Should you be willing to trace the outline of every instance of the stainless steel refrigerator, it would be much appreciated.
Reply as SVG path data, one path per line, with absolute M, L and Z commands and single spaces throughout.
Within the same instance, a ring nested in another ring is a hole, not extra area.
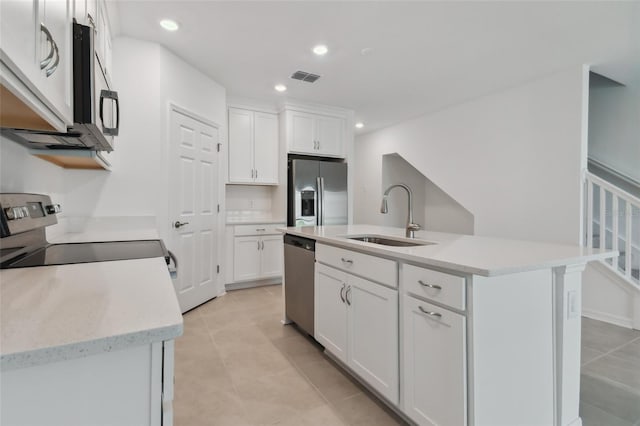
M 347 224 L 348 219 L 347 198 L 347 163 L 325 160 L 315 160 L 291 158 L 288 161 L 288 211 L 287 218 L 288 226 L 340 225 Z

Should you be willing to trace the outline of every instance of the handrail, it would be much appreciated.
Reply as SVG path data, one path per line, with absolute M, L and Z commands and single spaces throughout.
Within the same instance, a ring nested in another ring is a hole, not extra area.
M 586 173 L 587 179 L 600 186 L 606 187 L 608 191 L 617 195 L 622 198 L 628 199 L 632 204 L 640 205 L 640 198 L 639 198 L 601 178 L 592 173 L 587 171 Z
M 633 269 L 640 269 L 640 265 L 633 265 L 632 260 L 634 251 L 637 251 L 640 259 L 640 247 L 634 246 L 632 241 L 633 231 L 636 227 L 640 227 L 640 214 L 634 219 L 634 211 L 640 211 L 640 199 L 588 171 L 585 174 L 586 196 L 586 209 L 585 213 L 586 237 L 585 245 L 592 248 L 594 244 L 594 236 L 598 236 L 599 240 L 598 247 L 620 251 L 621 255 L 610 261 L 603 261 L 605 265 L 637 287 L 640 283 L 640 277 Z M 599 204 L 595 204 L 594 184 L 598 187 Z M 610 206 L 607 205 L 607 194 L 611 194 L 611 201 Z M 624 217 L 620 213 L 620 205 L 624 203 Z M 611 235 L 610 245 L 607 241 L 608 231 Z M 611 220 L 610 227 L 606 226 L 609 216 Z M 621 236 L 622 224 L 624 231 Z M 598 218 L 594 216 L 597 210 Z M 620 242 L 623 246 L 619 247 Z

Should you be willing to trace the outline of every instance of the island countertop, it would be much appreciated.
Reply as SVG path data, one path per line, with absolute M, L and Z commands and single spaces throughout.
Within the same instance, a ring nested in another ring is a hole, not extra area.
M 578 246 L 508 239 L 425 231 L 417 231 L 415 239 L 435 243 L 422 246 L 402 247 L 388 246 L 349 239 L 345 236 L 375 235 L 405 238 L 405 229 L 370 225 L 341 225 L 330 226 L 287 227 L 279 229 L 284 233 L 313 239 L 319 242 L 376 255 L 384 256 L 423 265 L 442 268 L 466 274 L 474 274 L 482 276 L 495 276 L 582 263 L 614 257 L 619 253 L 615 251 L 589 248 Z
M 156 258 L 10 269 L 0 270 L 0 370 L 8 370 L 81 357 L 174 338 L 182 334 L 183 320 L 164 258 Z

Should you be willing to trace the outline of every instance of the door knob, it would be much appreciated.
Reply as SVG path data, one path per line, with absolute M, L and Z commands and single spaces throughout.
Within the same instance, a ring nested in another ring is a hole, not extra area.
M 177 229 L 190 223 L 188 222 L 184 222 L 176 221 L 175 223 L 174 221 L 173 227 Z

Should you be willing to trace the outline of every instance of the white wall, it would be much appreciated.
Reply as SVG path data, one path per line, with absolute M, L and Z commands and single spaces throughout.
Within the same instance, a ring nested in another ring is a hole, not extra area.
M 626 86 L 615 84 L 592 74 L 589 97 L 589 156 L 620 173 L 640 182 L 640 82 L 631 82 Z
M 584 131 L 582 124 L 586 73 L 582 67 L 575 67 L 523 85 L 496 93 L 428 115 L 405 121 L 385 129 L 356 138 L 357 159 L 355 193 L 355 222 L 361 222 L 379 208 L 382 187 L 381 170 L 382 155 L 397 153 L 474 216 L 475 234 L 482 235 L 578 244 L 581 240 L 582 170 L 586 153 L 583 147 Z
M 381 214 L 379 208 L 384 190 L 393 184 L 404 183 L 412 189 L 413 210 L 414 222 L 431 231 L 473 234 L 474 219 L 472 215 L 459 204 L 417 170 L 403 158 L 397 154 L 387 154 L 382 156 L 381 171 L 382 186 L 377 194 L 371 194 L 375 202 L 376 196 L 378 203 L 376 209 L 368 209 L 362 212 L 362 216 L 358 218 L 358 222 L 386 226 L 405 227 L 407 220 L 407 195 L 405 191 L 400 189 L 393 189 L 388 197 L 389 210 L 387 214 Z M 367 158 L 368 150 L 366 145 L 357 144 L 355 157 L 361 160 Z M 369 161 L 376 161 L 375 157 Z
M 65 200 L 64 169 L 29 154 L 26 148 L 10 140 L 0 136 L 0 192 L 25 192 L 49 194 L 54 202 L 64 206 Z

